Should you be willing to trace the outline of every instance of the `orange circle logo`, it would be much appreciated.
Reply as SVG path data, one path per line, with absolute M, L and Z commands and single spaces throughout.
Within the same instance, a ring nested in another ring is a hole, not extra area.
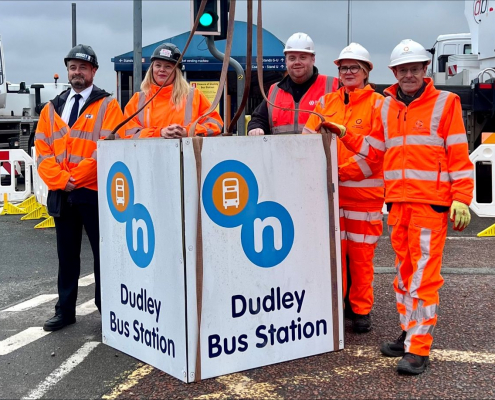
M 213 202 L 218 211 L 223 214 L 229 216 L 235 215 L 239 213 L 243 210 L 247 203 L 249 195 L 249 191 L 248 186 L 244 178 L 239 174 L 232 172 L 228 172 L 221 175 L 216 181 L 213 187 L 213 192 L 212 194 Z
M 113 176 L 111 191 L 112 201 L 116 209 L 120 212 L 125 211 L 129 203 L 129 185 L 126 178 L 124 174 L 118 172 Z

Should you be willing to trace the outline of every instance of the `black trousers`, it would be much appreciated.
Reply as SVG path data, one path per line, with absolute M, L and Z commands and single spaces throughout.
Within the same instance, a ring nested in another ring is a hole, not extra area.
M 101 313 L 100 276 L 99 239 L 99 230 L 98 207 L 97 202 L 85 203 L 71 202 L 70 199 L 64 199 L 63 211 L 60 217 L 54 217 L 55 223 L 57 242 L 57 249 L 59 261 L 58 282 L 58 289 L 59 299 L 55 307 L 56 314 L 61 315 L 65 318 L 69 318 L 74 317 L 75 313 L 81 262 L 80 258 L 82 239 L 82 230 L 84 226 L 92 249 L 94 260 L 95 292 L 95 303 L 98 309 Z

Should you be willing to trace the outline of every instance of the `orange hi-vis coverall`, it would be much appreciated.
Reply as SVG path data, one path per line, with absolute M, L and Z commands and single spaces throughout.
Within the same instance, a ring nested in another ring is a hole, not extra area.
M 372 131 L 371 135 L 365 138 L 350 131 L 342 139 L 343 143 L 361 156 L 372 161 L 384 156 L 385 202 L 393 203 L 387 220 L 392 245 L 396 255 L 396 267 L 397 273 L 394 284 L 402 329 L 407 332 L 404 351 L 423 356 L 429 355 L 433 339 L 433 331 L 437 321 L 437 310 L 439 302 L 438 292 L 443 283 L 441 272 L 442 255 L 447 233 L 448 209 L 454 200 L 469 205 L 472 199 L 474 186 L 473 166 L 468 155 L 468 144 L 462 117 L 462 111 L 459 97 L 453 93 L 436 90 L 430 78 L 424 78 L 426 86 L 422 94 L 407 106 L 397 98 L 398 83 L 385 90 L 386 97 L 381 110 L 383 130 Z
M 78 188 L 86 188 L 97 191 L 97 140 L 106 138 L 117 125 L 122 122 L 123 116 L 118 102 L 107 95 L 93 102 L 83 109 L 71 129 L 56 111 L 53 103 L 49 102 L 42 110 L 37 127 L 35 144 L 37 155 L 38 173 L 50 190 L 64 190 L 71 176 Z M 119 135 L 123 136 L 119 130 Z
M 339 195 L 342 265 L 344 298 L 347 290 L 347 277 L 346 256 L 349 260 L 349 269 L 351 276 L 351 286 L 349 292 L 349 301 L 353 312 L 362 315 L 370 314 L 374 301 L 372 284 L 374 275 L 373 263 L 374 251 L 383 228 L 382 221 L 382 210 L 384 199 L 384 185 L 381 159 L 374 163 L 367 162 L 350 151 L 338 140 L 337 147 L 339 170 Z M 368 85 L 362 89 L 356 89 L 348 94 L 348 104 L 345 104 L 345 87 L 340 88 L 337 92 L 328 94 L 320 99 L 315 111 L 325 116 L 326 120 L 343 125 L 357 134 L 365 136 L 370 134 L 373 129 L 381 129 L 380 114 L 380 107 L 383 97 Z M 315 133 L 321 119 L 312 113 L 307 122 L 302 134 Z
M 126 125 L 126 137 L 141 138 L 160 137 L 160 130 L 172 124 L 178 124 L 184 127 L 191 136 L 189 131 L 192 124 L 210 108 L 211 104 L 202 92 L 195 88 L 191 87 L 187 96 L 182 105 L 177 108 L 172 104 L 172 98 L 173 84 L 162 88 L 156 97 L 137 115 Z M 196 123 L 195 136 L 215 136 L 220 134 L 223 126 L 223 122 L 217 111 L 214 111 Z M 124 113 L 125 118 L 133 114 L 145 104 L 158 90 L 159 86 L 155 85 L 151 85 L 151 89 L 147 95 L 143 92 L 135 93 L 126 106 Z

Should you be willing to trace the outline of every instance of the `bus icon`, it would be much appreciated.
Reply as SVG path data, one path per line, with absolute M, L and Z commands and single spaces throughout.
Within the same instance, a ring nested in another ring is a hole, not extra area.
M 125 205 L 125 196 L 124 183 L 124 179 L 122 178 L 117 178 L 115 182 L 116 182 L 116 204 L 119 205 Z
M 239 207 L 239 182 L 237 178 L 225 178 L 222 183 L 223 205 L 225 209 L 232 206 Z

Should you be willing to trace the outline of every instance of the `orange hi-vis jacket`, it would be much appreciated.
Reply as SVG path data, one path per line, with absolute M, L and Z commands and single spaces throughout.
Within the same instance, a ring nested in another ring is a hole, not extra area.
M 71 177 L 75 180 L 76 187 L 97 190 L 97 140 L 106 138 L 117 125 L 122 122 L 123 118 L 122 112 L 118 103 L 115 99 L 109 98 L 110 94 L 103 91 L 94 86 L 93 92 L 97 91 L 101 92 L 99 99 L 92 101 L 91 94 L 72 128 L 65 123 L 57 112 L 54 104 L 60 96 L 46 104 L 41 113 L 37 127 L 35 144 L 37 156 L 38 173 L 50 190 L 63 190 Z
M 318 75 L 315 81 L 303 96 L 298 103 L 295 103 L 292 94 L 282 89 L 276 84 L 272 85 L 269 90 L 268 99 L 270 102 L 278 106 L 291 109 L 297 109 L 313 111 L 318 101 L 324 94 L 337 91 L 339 83 L 337 78 L 328 77 L 324 75 Z M 288 134 L 301 133 L 310 115 L 308 112 L 290 111 L 274 107 L 267 103 L 268 109 L 270 127 L 273 134 Z
M 473 197 L 474 183 L 473 165 L 469 159 L 467 139 L 462 117 L 462 111 L 459 97 L 453 93 L 437 90 L 430 78 L 425 78 L 426 86 L 424 92 L 407 106 L 396 98 L 398 83 L 385 90 L 386 97 L 382 104 L 381 113 L 383 130 L 372 130 L 371 135 L 365 138 L 350 131 L 341 139 L 345 145 L 363 157 L 372 161 L 384 156 L 383 166 L 386 192 L 385 202 L 404 202 L 423 203 L 433 205 L 450 206 L 453 200 L 469 205 Z
M 162 128 L 166 128 L 172 124 L 178 124 L 186 128 L 189 136 L 192 136 L 190 129 L 192 124 L 210 108 L 211 104 L 202 92 L 192 86 L 182 106 L 178 109 L 171 103 L 173 86 L 172 84 L 162 88 L 162 89 L 156 97 L 137 115 L 127 124 L 125 134 L 127 138 L 131 137 L 138 138 L 160 137 L 160 132 Z M 200 120 L 196 125 L 194 136 L 215 136 L 220 134 L 223 126 L 223 122 L 217 111 L 214 111 Z M 160 86 L 152 85 L 150 91 L 146 96 L 144 92 L 135 93 L 126 106 L 124 113 L 125 118 L 133 114 L 145 104 L 158 90 Z
M 384 199 L 384 186 L 382 164 L 381 159 L 373 163 L 367 162 L 346 148 L 338 139 L 337 147 L 339 170 L 339 207 L 354 206 L 364 206 L 370 209 L 374 208 L 381 209 Z M 349 130 L 364 137 L 370 134 L 373 129 L 381 129 L 380 114 L 380 105 L 383 100 L 383 96 L 373 90 L 368 84 L 364 89 L 356 89 L 349 93 L 349 102 L 345 105 L 345 87 L 340 88 L 337 92 L 328 94 L 321 98 L 314 111 L 324 116 L 326 120 L 343 125 Z M 316 129 L 321 121 L 317 115 L 311 114 L 302 133 L 316 133 Z

